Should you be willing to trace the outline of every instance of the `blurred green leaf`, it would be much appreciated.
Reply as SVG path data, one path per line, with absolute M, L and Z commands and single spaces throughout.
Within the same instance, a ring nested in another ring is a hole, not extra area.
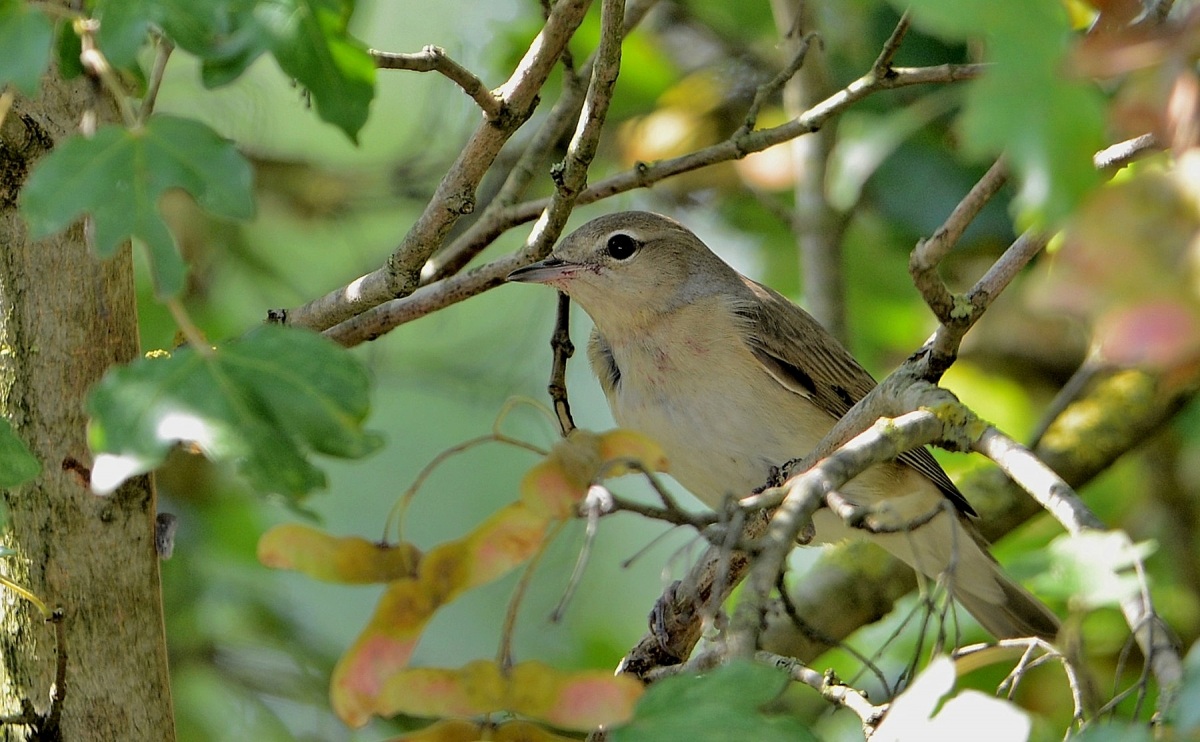
M 1170 724 L 1178 738 L 1183 739 L 1200 736 L 1200 641 L 1191 647 L 1185 661 L 1184 678 L 1168 717 Z
M 106 125 L 90 138 L 75 136 L 58 145 L 35 169 L 22 192 L 22 210 L 34 237 L 43 237 L 63 229 L 82 214 L 89 213 L 94 219 L 96 249 L 102 257 L 110 256 L 127 239 L 134 236 L 146 244 L 150 255 L 159 295 L 176 295 L 184 286 L 185 266 L 158 208 L 158 200 L 167 189 L 181 188 L 193 196 L 204 209 L 221 216 L 241 219 L 253 215 L 250 166 L 232 144 L 198 121 L 157 114 L 138 130 Z
M 986 0 L 891 0 L 899 11 L 911 6 L 917 26 L 951 40 L 985 37 L 991 66 L 981 78 L 970 83 L 960 121 L 964 150 L 979 158 L 1005 153 L 1021 180 L 1020 203 L 1025 221 L 1053 222 L 1064 218 L 1101 180 L 1092 163 L 1092 154 L 1103 146 L 1104 110 L 1102 95 L 1093 85 L 1063 76 L 1071 29 L 1063 5 L 1039 0 L 1011 0 L 1002 4 Z
M 613 742 L 645 742 L 674 739 L 696 742 L 752 739 L 758 742 L 817 740 L 815 735 L 799 721 L 789 717 L 764 715 L 759 708 L 777 697 L 788 683 L 786 674 L 777 669 L 753 663 L 737 662 L 701 675 L 678 675 L 652 684 L 639 702 L 633 720 L 609 733 Z
M 202 61 L 202 80 L 208 88 L 224 85 L 239 77 L 259 55 L 270 50 L 284 72 L 301 83 L 312 96 L 319 117 L 343 130 L 354 142 L 366 120 L 375 89 L 375 67 L 365 45 L 348 34 L 348 23 L 355 4 L 348 0 L 102 0 L 95 11 L 101 20 L 99 44 L 114 65 L 131 67 L 151 25 L 161 27 L 175 43 Z
M 165 4 L 159 0 L 97 0 L 92 13 L 101 22 L 96 41 L 111 65 L 121 68 L 131 67 L 136 61 L 138 52 L 146 40 L 150 24 L 160 24 Z
M 55 52 L 57 60 L 59 73 L 64 79 L 69 80 L 79 76 L 84 72 L 81 60 L 82 47 L 80 38 L 74 31 L 73 24 L 68 21 L 60 21 L 57 25 L 55 31 L 57 36 L 55 46 Z
M 1086 533 L 1078 536 L 1064 535 L 1051 542 L 1046 552 L 1049 559 L 1049 569 L 1033 580 L 1036 589 L 1077 603 L 1080 608 L 1088 609 L 1104 606 L 1116 606 L 1140 589 L 1138 579 L 1132 570 L 1135 563 L 1145 560 L 1156 548 L 1153 542 L 1133 543 L 1123 530 L 1098 533 Z
M 1071 739 L 1075 742 L 1151 742 L 1153 737 L 1146 725 L 1120 721 L 1114 721 L 1109 723 L 1094 723 L 1086 727 L 1077 735 L 1072 735 Z
M 41 473 L 41 464 L 31 452 L 23 440 L 16 435 L 7 419 L 0 417 L 0 488 L 11 488 L 30 480 Z
M 352 6 L 344 0 L 264 0 L 256 7 L 255 16 L 271 40 L 271 50 L 283 71 L 298 80 L 311 94 L 320 118 L 340 128 L 354 141 L 367 118 L 369 106 L 374 95 L 375 67 L 366 47 L 347 33 L 347 26 Z
M 89 442 L 97 455 L 92 478 L 93 488 L 102 493 L 114 490 L 124 479 L 157 468 L 177 442 L 193 444 L 212 459 L 233 461 L 257 491 L 298 497 L 325 485 L 325 475 L 308 461 L 305 449 L 341 458 L 362 458 L 382 445 L 379 437 L 361 427 L 368 411 L 368 376 L 358 361 L 345 350 L 315 333 L 276 326 L 262 326 L 245 337 L 202 353 L 186 347 L 169 357 L 146 358 L 108 373 L 89 397 Z
M 22 0 L 0 0 L 0 52 L 0 88 L 10 83 L 30 97 L 37 95 L 41 76 L 49 61 L 54 27 L 43 13 L 32 8 Z

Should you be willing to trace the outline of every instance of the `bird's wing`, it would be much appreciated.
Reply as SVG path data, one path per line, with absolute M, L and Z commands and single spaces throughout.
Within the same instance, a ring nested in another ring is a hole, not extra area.
M 733 310 L 749 324 L 746 335 L 751 350 L 771 376 L 788 389 L 807 398 L 835 419 L 839 419 L 876 386 L 875 379 L 813 317 L 778 293 L 749 279 L 742 278 L 755 300 L 737 303 Z M 961 512 L 976 516 L 975 511 L 925 447 L 902 453 L 897 460 L 920 472 L 937 486 Z

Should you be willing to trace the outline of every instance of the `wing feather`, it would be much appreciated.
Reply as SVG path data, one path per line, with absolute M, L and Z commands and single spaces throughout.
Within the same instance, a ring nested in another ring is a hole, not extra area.
M 839 419 L 876 386 L 875 380 L 819 323 L 806 312 L 775 291 L 742 277 L 754 299 L 737 303 L 733 310 L 749 324 L 747 336 L 751 350 L 771 376 L 788 389 L 809 399 L 835 419 Z M 900 454 L 898 460 L 919 472 L 936 485 L 963 514 L 976 515 L 975 511 L 925 447 Z

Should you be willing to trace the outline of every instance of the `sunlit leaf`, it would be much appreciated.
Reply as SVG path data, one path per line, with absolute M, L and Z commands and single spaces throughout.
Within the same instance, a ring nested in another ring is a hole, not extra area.
M 610 731 L 612 742 L 648 742 L 662 740 L 686 740 L 697 742 L 720 742 L 737 739 L 755 740 L 761 742 L 793 742 L 818 739 L 800 722 L 792 717 L 765 715 L 760 708 L 779 696 L 788 682 L 786 674 L 775 668 L 739 661 L 700 675 L 680 675 L 664 679 L 650 686 L 638 704 L 633 720 Z
M 1140 584 L 1134 569 L 1135 563 L 1145 560 L 1156 548 L 1152 542 L 1133 543 L 1127 534 L 1121 531 L 1099 533 L 1088 533 L 1076 536 L 1064 535 L 1051 542 L 1047 551 L 1050 562 L 1050 570 L 1032 581 L 1036 587 L 1048 594 L 1057 595 L 1070 600 L 1082 609 L 1117 605 L 1140 590 Z
M 64 229 L 85 212 L 94 218 L 96 250 L 106 258 L 131 236 L 140 240 L 148 247 L 158 292 L 169 297 L 178 293 L 184 285 L 185 266 L 158 208 L 159 199 L 167 189 L 180 188 L 192 195 L 202 207 L 214 214 L 232 218 L 246 218 L 254 214 L 250 166 L 232 144 L 198 121 L 158 114 L 136 130 L 117 126 L 103 126 L 91 137 L 74 136 L 59 144 L 33 171 L 21 195 L 22 211 L 36 239 Z
M 436 609 L 471 587 L 493 580 L 529 558 L 543 539 L 548 522 L 545 516 L 533 513 L 521 503 L 513 503 L 498 512 L 465 538 L 435 546 L 420 562 L 417 578 L 397 580 L 389 584 L 370 619 L 356 640 L 339 661 L 331 681 L 331 694 L 335 711 L 348 724 L 361 727 L 375 710 L 377 698 L 387 680 L 406 666 L 422 631 Z
M 352 584 L 387 582 L 414 575 L 421 555 L 413 544 L 383 544 L 354 536 L 336 537 L 305 524 L 283 524 L 273 528 L 263 535 L 258 544 L 257 555 L 260 562 L 271 568 L 297 570 L 315 579 Z
M 943 656 L 934 660 L 890 706 L 887 714 L 872 736 L 873 742 L 899 742 L 907 740 L 958 739 L 963 730 L 973 728 L 983 719 L 987 719 L 987 738 L 999 742 L 1025 742 L 1029 737 L 1031 722 L 1027 714 L 1013 704 L 974 690 L 964 691 L 942 702 L 953 689 L 956 676 L 954 662 Z
M 46 15 L 22 0 L 0 0 L 0 59 L 0 89 L 10 83 L 32 98 L 37 94 L 42 74 L 45 70 L 50 57 L 53 27 Z
M 31 452 L 23 440 L 16 435 L 7 419 L 0 417 L 0 487 L 5 489 L 17 486 L 38 476 L 41 471 L 41 464 Z
M 359 362 L 342 348 L 315 333 L 277 326 L 262 326 L 245 337 L 202 353 L 186 347 L 169 357 L 146 358 L 108 372 L 89 397 L 89 442 L 97 455 L 91 483 L 97 492 L 110 492 L 126 478 L 156 468 L 176 443 L 193 444 L 212 459 L 232 461 L 258 491 L 298 496 L 325 485 L 325 475 L 307 460 L 306 450 L 344 458 L 359 458 L 376 450 L 382 441 L 361 427 L 368 411 L 368 377 Z

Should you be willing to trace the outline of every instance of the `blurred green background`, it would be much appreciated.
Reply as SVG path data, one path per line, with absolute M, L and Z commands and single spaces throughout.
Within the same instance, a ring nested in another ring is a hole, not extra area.
M 180 740 L 376 740 L 405 728 L 402 720 L 349 731 L 327 709 L 328 672 L 368 618 L 382 588 L 329 585 L 260 567 L 254 556 L 257 537 L 272 524 L 311 519 L 333 533 L 379 538 L 390 507 L 428 461 L 444 449 L 488 431 L 506 400 L 518 396 L 546 401 L 554 296 L 537 287 L 505 286 L 401 328 L 356 350 L 375 378 L 372 428 L 387 435 L 386 449 L 363 463 L 325 462 L 331 488 L 307 501 L 303 512 L 252 496 L 228 473 L 180 452 L 159 476 L 162 508 L 180 516 L 175 557 L 163 565 Z M 182 199 L 167 201 L 171 223 L 193 267 L 186 305 L 211 340 L 230 338 L 262 321 L 268 309 L 296 306 L 376 268 L 403 236 L 480 116 L 467 97 L 440 75 L 384 71 L 359 148 L 307 110 L 303 95 L 267 60 L 228 89 L 203 90 L 192 59 L 174 55 L 158 109 L 198 117 L 241 144 L 256 163 L 259 215 L 251 224 L 216 223 Z M 937 227 L 988 163 L 957 161 L 948 147 L 957 88 L 918 88 L 873 96 L 840 119 L 828 193 L 854 211 L 845 231 L 851 346 L 878 377 L 919 346 L 934 325 L 907 276 L 908 251 Z M 712 141 L 737 127 L 754 89 L 784 63 L 768 3 L 671 2 L 629 41 L 610 125 L 591 179 Z M 566 666 L 610 667 L 642 633 L 653 601 L 702 549 L 691 534 L 677 531 L 638 554 L 666 529 L 628 514 L 602 520 L 596 551 L 563 623 L 549 623 L 583 540 L 583 524 L 571 523 L 545 558 L 521 611 L 515 647 L 518 659 L 542 658 Z M 1029 436 L 1045 406 L 1087 352 L 1087 327 L 1038 307 L 1030 288 L 1054 263 L 1048 259 L 1017 282 L 984 319 L 945 383 L 978 412 L 1018 439 Z M 758 167 L 723 165 L 576 211 L 572 225 L 609 210 L 647 208 L 679 217 L 737 268 L 803 302 L 794 238 L 778 214 L 791 196 L 777 181 L 787 158 L 763 156 Z M 431 4 L 359 1 L 353 29 L 368 45 L 388 51 L 415 51 L 432 42 L 496 87 L 536 32 L 541 11 L 532 0 L 452 1 Z M 406 535 L 423 548 L 459 536 L 516 496 L 516 484 L 535 458 L 527 452 L 492 444 L 452 459 L 425 483 L 406 524 Z M 1147 471 L 1199 461 L 1200 417 L 1194 409 L 1148 444 L 1152 457 L 1128 457 L 1085 491 L 1089 502 L 1109 523 L 1124 525 L 1136 540 L 1159 537 L 1172 514 L 1154 497 Z M 451 666 L 495 655 L 499 629 L 516 576 L 467 594 L 438 615 L 414 656 L 414 664 Z M 825 5 L 836 17 L 819 19 L 830 81 L 839 87 L 866 71 L 897 18 L 887 4 L 859 0 Z M 1149 560 L 1160 608 L 1188 645 L 1200 632 L 1195 570 L 1163 548 Z M 977 277 L 1014 236 L 1003 202 L 989 206 L 945 268 L 953 288 Z M 569 369 L 570 398 L 578 425 L 601 431 L 613 424 L 581 352 Z M 1116 612 L 1101 612 L 1087 619 L 1089 647 L 1100 663 L 1114 664 L 1126 631 Z M 140 309 L 144 350 L 173 346 L 175 327 L 144 279 Z M 967 51 L 914 33 L 903 45 L 898 64 L 935 64 L 967 60 Z M 504 431 L 546 447 L 556 438 L 555 426 L 529 406 L 520 406 L 503 421 Z M 1059 529 L 1043 518 L 996 547 L 1005 563 L 1045 544 Z M 853 716 L 823 713 L 824 701 L 802 698 L 832 736 L 859 736 Z M 596 34 L 596 11 L 572 48 L 581 59 Z M 508 232 L 484 257 L 517 247 L 528 227 Z M 980 462 L 938 452 L 952 476 Z M 590 322 L 576 311 L 572 333 L 581 348 Z M 1046 734 L 1061 734 L 1064 709 L 1040 709 L 1053 717 Z M 855 643 L 872 648 L 890 629 L 876 628 Z M 1181 470 L 1193 496 L 1200 474 L 1193 463 Z M 631 478 L 613 485 L 622 494 L 646 493 Z M 893 667 L 912 645 L 900 642 L 885 665 Z M 543 175 L 534 188 L 547 194 L 550 180 Z M 796 555 L 797 567 L 812 559 L 811 551 Z

